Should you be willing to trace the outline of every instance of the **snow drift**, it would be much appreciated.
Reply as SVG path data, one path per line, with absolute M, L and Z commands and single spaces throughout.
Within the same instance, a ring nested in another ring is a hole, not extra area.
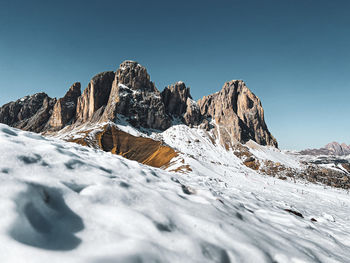
M 209 155 L 212 161 L 190 158 L 190 154 L 197 156 L 204 153 L 200 142 L 191 148 L 179 145 L 187 155 L 193 171 L 185 174 L 174 173 L 146 166 L 119 156 L 55 139 L 49 139 L 36 134 L 22 131 L 0 124 L 0 214 L 0 262 L 208 262 L 348 262 L 350 255 L 350 235 L 349 196 L 346 191 L 302 182 L 283 181 L 259 175 L 246 167 L 234 156 L 230 157 L 217 149 L 212 149 Z M 164 139 L 170 142 L 173 137 L 169 136 Z M 268 156 L 269 152 L 265 151 L 263 156 Z M 181 138 L 181 128 L 177 132 Z M 276 153 L 270 158 L 277 158 Z

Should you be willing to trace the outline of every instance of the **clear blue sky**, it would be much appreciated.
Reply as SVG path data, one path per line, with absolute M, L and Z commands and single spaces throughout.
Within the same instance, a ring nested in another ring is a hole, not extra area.
M 124 59 L 133 59 L 145 66 L 159 90 L 172 83 L 181 80 L 191 87 L 192 95 L 196 99 L 219 90 L 225 81 L 233 79 L 243 79 L 254 93 L 261 98 L 268 127 L 278 141 L 281 148 L 298 149 L 322 146 L 331 141 L 350 142 L 350 0 L 296 0 L 254 1 L 244 0 L 152 1 L 138 0 L 128 1 L 106 0 L 56 1 L 0 0 L 0 104 L 37 92 L 44 91 L 53 97 L 62 97 L 73 82 L 78 81 L 85 87 L 93 75 L 104 70 L 115 70 Z

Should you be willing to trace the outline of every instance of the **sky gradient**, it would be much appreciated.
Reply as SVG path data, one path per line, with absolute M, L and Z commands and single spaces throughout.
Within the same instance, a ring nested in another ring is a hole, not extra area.
M 95 74 L 108 70 L 116 70 L 122 61 L 128 59 L 135 60 L 145 66 L 159 90 L 172 83 L 181 80 L 191 87 L 192 96 L 197 99 L 220 90 L 224 82 L 234 79 L 243 79 L 251 90 L 261 99 L 265 112 L 266 123 L 282 149 L 299 149 L 320 147 L 331 141 L 350 143 L 350 15 L 350 1 L 344 0 L 326 1 L 322 0 L 230 1 L 141 1 L 93 0 L 75 1 L 0 0 L 0 105 L 32 93 L 44 91 L 51 97 L 62 97 L 73 82 L 80 81 L 84 89 Z

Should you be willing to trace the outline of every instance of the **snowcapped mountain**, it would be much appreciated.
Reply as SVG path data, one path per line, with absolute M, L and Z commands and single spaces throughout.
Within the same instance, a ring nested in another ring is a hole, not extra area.
M 277 142 L 267 128 L 260 99 L 253 94 L 240 79 L 226 82 L 220 91 L 196 101 L 192 99 L 189 88 L 181 81 L 165 88 L 162 92 L 158 91 L 144 67 L 133 61 L 124 61 L 116 71 L 101 72 L 94 77 L 82 93 L 79 82 L 74 83 L 63 98 L 53 99 L 43 92 L 0 106 L 0 158 L 1 202 L 0 239 L 1 245 L 0 262 L 138 262 L 346 262 L 350 255 L 350 220 L 347 210 L 350 204 L 348 193 L 350 186 L 350 160 L 329 163 L 317 162 L 319 157 L 282 152 L 277 147 Z M 328 150 L 338 151 L 338 145 L 329 145 Z
M 347 145 L 344 143 L 341 144 L 337 142 L 331 142 L 333 143 L 329 143 L 323 147 L 319 149 L 308 149 L 301 151 L 300 150 L 300 154 L 305 155 L 326 155 L 341 156 L 350 155 L 350 145 Z
M 169 143 L 177 143 L 191 165 L 191 170 L 184 173 L 166 171 L 141 164 L 107 152 L 11 128 L 0 124 L 0 142 L 2 153 L 0 157 L 1 218 L 0 222 L 1 262 L 110 262 L 334 262 L 347 262 L 350 254 L 350 228 L 348 211 L 350 200 L 346 191 L 301 181 L 281 180 L 268 176 L 263 176 L 243 164 L 241 159 L 225 150 L 222 146 L 215 147 L 206 142 L 202 133 L 183 125 L 173 127 L 161 136 Z M 261 158 L 267 158 L 300 169 L 298 160 L 273 148 L 255 145 L 254 153 Z

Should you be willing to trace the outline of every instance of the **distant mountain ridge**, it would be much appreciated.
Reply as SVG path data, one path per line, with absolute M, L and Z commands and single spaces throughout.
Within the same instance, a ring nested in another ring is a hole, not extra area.
M 300 154 L 305 155 L 332 155 L 339 156 L 350 155 L 350 145 L 348 145 L 345 143 L 344 143 L 333 142 L 329 143 L 323 147 L 318 149 L 308 149 L 300 151 Z

